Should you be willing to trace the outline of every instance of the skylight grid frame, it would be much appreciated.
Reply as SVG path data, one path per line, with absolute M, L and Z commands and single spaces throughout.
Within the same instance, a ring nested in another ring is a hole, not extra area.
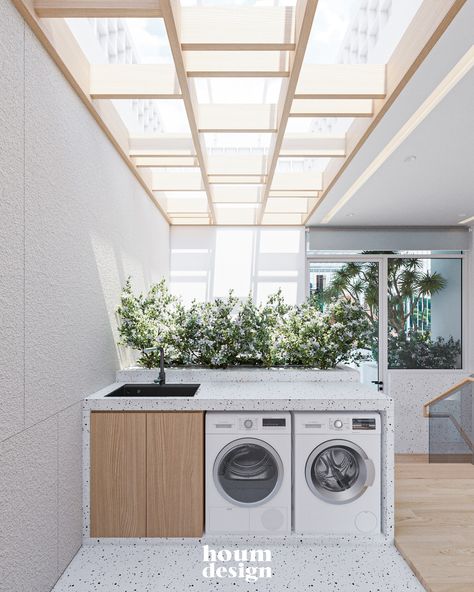
M 77 43 L 68 32 L 64 18 L 163 18 L 171 46 L 170 29 L 175 43 L 173 57 L 181 93 L 186 88 L 186 113 L 190 122 L 199 123 L 199 105 L 189 80 L 205 76 L 211 78 L 230 77 L 281 78 L 284 90 L 276 107 L 276 122 L 270 147 L 255 149 L 258 157 L 269 157 L 266 185 L 261 185 L 258 201 L 263 201 L 256 223 L 276 223 L 276 215 L 265 212 L 266 200 L 278 197 L 308 198 L 308 216 L 288 214 L 287 223 L 305 223 L 322 201 L 431 49 L 464 4 L 466 0 L 424 0 L 386 67 L 386 77 L 382 79 L 382 68 L 351 68 L 346 63 L 330 70 L 328 64 L 310 64 L 312 71 L 327 69 L 331 75 L 346 68 L 349 77 L 357 82 L 346 88 L 326 83 L 326 88 L 297 85 L 300 75 L 296 75 L 302 44 L 301 33 L 313 6 L 312 22 L 318 1 L 298 1 L 295 7 L 181 7 L 177 2 L 149 0 L 12 0 L 18 9 L 147 193 L 170 223 L 181 215 L 168 216 L 154 194 L 151 183 L 154 176 L 149 168 L 158 166 L 162 168 L 199 165 L 201 176 L 200 190 L 205 189 L 210 212 L 200 218 L 205 223 L 216 223 L 213 214 L 213 191 L 206 168 L 213 149 L 204 150 L 203 131 L 190 125 L 192 134 L 183 141 L 162 133 L 151 137 L 147 147 L 128 133 L 110 99 L 116 91 L 98 90 L 100 79 L 77 49 Z M 331 157 L 321 185 L 295 190 L 272 190 L 271 182 L 275 173 L 274 158 Z M 345 137 L 330 138 L 308 133 L 306 149 L 298 148 L 296 138 L 285 133 L 288 117 L 356 117 Z M 156 89 L 134 87 L 129 81 L 128 89 L 119 88 L 121 96 L 171 96 L 157 86 L 163 81 L 152 81 Z M 230 56 L 229 65 L 222 64 L 222 57 Z M 231 173 L 221 172 L 216 178 L 229 177 Z M 364 89 L 360 83 L 368 72 Z M 227 18 L 232 22 L 233 29 L 230 33 Z M 205 26 L 196 28 L 197 20 Z M 260 128 L 255 123 L 247 129 Z M 276 151 L 277 141 L 281 141 L 280 149 Z M 139 64 L 162 66 L 167 64 Z M 238 20 L 229 19 L 234 14 Z M 241 186 L 229 184 L 229 188 Z

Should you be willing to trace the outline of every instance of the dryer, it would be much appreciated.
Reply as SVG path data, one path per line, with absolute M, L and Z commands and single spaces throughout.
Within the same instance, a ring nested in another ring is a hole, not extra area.
M 206 412 L 206 533 L 246 533 L 285 534 L 291 532 L 291 417 L 289 412 Z
M 352 534 L 367 535 L 381 532 L 381 434 L 380 417 L 379 413 L 347 412 L 295 412 L 293 418 L 294 458 L 294 532 L 329 535 L 334 534 Z

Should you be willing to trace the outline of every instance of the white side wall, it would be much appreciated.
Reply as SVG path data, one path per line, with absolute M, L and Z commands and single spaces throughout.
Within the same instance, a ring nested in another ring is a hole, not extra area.
M 0 535 L 1 592 L 48 592 L 81 544 L 81 398 L 113 381 L 120 362 L 117 350 L 114 312 L 124 280 L 131 274 L 138 289 L 169 274 L 169 227 L 76 95 L 8 0 L 1 0 L 0 5 L 0 223 Z
M 303 227 L 275 227 L 267 228 L 223 226 L 219 227 L 172 227 L 170 245 L 171 249 L 170 264 L 171 289 L 189 303 L 193 298 L 206 301 L 225 295 L 232 289 L 238 297 L 245 297 L 251 292 L 257 302 L 265 300 L 267 296 L 281 288 L 288 303 L 302 302 L 305 297 L 305 232 Z

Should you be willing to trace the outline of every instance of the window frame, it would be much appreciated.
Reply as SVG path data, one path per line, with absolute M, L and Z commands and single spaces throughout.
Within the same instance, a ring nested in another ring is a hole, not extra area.
M 306 255 L 305 274 L 305 286 L 306 296 L 310 295 L 310 263 L 321 261 L 332 262 L 362 262 L 379 261 L 379 380 L 387 384 L 388 372 L 422 372 L 437 373 L 456 372 L 460 374 L 465 374 L 469 365 L 471 344 L 469 337 L 469 287 L 470 283 L 469 270 L 469 259 L 472 255 L 465 251 L 453 253 L 441 253 L 437 254 L 416 252 L 411 253 L 370 255 L 356 254 L 344 254 L 340 252 L 331 256 L 330 251 L 318 253 L 309 251 Z M 386 288 L 388 277 L 388 265 L 389 259 L 402 259 L 400 258 L 441 259 L 461 259 L 461 367 L 454 369 L 428 369 L 424 368 L 414 369 L 388 368 L 388 296 Z

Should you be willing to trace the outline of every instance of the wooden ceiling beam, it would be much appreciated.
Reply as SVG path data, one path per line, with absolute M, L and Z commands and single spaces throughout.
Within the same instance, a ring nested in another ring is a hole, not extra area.
M 184 173 L 162 172 L 155 169 L 150 169 L 152 182 L 152 191 L 205 191 L 205 187 L 199 169 L 194 172 Z
M 315 192 L 321 190 L 323 185 L 322 173 L 304 172 L 284 173 L 276 172 L 273 177 L 271 185 L 271 191 L 291 191 L 295 193 L 300 190 L 310 190 Z
M 287 190 L 271 190 L 269 194 L 269 199 L 290 198 L 314 198 L 318 196 L 318 192 L 314 190 L 299 190 L 295 191 Z
M 199 6 L 195 7 L 183 7 L 181 11 L 180 30 L 181 48 L 186 51 L 242 51 L 295 50 L 295 12 L 292 7 L 282 6 L 268 6 L 260 7 L 236 6 L 214 7 Z
M 221 185 L 226 184 L 230 185 L 241 184 L 243 185 L 248 184 L 252 185 L 265 183 L 266 178 L 265 175 L 226 175 L 222 174 L 220 175 L 209 175 L 208 177 L 209 183 L 214 184 L 219 184 Z
M 198 162 L 195 156 L 152 156 L 150 157 L 133 157 L 134 165 L 140 168 L 143 167 L 163 167 L 167 168 L 182 167 L 198 167 Z
M 198 127 L 200 132 L 228 132 L 233 133 L 276 132 L 277 105 L 265 104 L 242 104 L 238 105 L 228 104 L 201 104 L 198 109 Z
M 373 99 L 295 99 L 292 104 L 289 117 L 370 117 L 373 113 Z
M 221 203 L 235 202 L 239 201 L 249 203 L 254 203 L 260 201 L 263 189 L 263 186 L 238 185 L 236 184 L 231 185 L 219 184 L 213 185 L 214 203 Z
M 295 213 L 272 213 L 265 213 L 261 222 L 262 225 L 274 226 L 278 226 L 282 225 L 284 226 L 293 225 L 297 226 L 301 225 L 305 214 Z
M 306 214 L 308 210 L 308 199 L 300 197 L 274 198 L 270 197 L 267 202 L 266 213 L 295 213 Z
M 212 51 L 187 51 L 185 55 L 185 63 L 188 77 L 261 77 L 265 78 L 278 77 L 287 77 L 289 73 L 289 53 L 282 51 Z
M 266 174 L 267 168 L 267 157 L 259 155 L 211 155 L 208 156 L 208 175 L 257 175 L 261 176 Z
M 346 151 L 346 140 L 345 136 L 325 136 L 312 133 L 287 133 L 282 140 L 279 155 L 281 157 L 297 158 L 310 157 L 340 157 L 345 155 Z
M 182 98 L 179 84 L 174 66 L 162 64 L 91 64 L 90 69 L 89 95 L 94 98 L 112 98 L 116 99 L 135 98 L 176 99 Z
M 261 223 L 264 215 L 266 204 L 276 168 L 292 104 L 300 73 L 316 10 L 318 0 L 297 0 L 293 15 L 294 19 L 294 32 L 295 50 L 291 57 L 290 74 L 284 85 L 283 83 L 279 99 L 278 110 L 278 119 L 277 121 L 278 131 L 272 139 L 269 152 L 270 158 L 270 163 L 268 173 L 267 182 L 261 206 L 257 216 L 257 223 Z
M 118 18 L 141 17 L 158 18 L 162 16 L 159 0 L 34 0 L 33 4 L 36 15 L 41 18 Z
M 206 154 L 204 148 L 203 139 L 199 132 L 197 122 L 197 100 L 193 86 L 189 86 L 182 48 L 183 27 L 186 19 L 180 4 L 175 0 L 160 0 L 164 22 L 170 46 L 186 112 L 192 137 L 196 155 L 199 163 L 203 188 L 206 192 L 208 202 L 209 214 L 212 224 L 215 220 L 215 213 L 213 204 L 211 187 L 208 180 L 207 171 Z M 198 10 L 203 9 L 200 6 Z
M 161 133 L 157 134 L 147 134 L 131 136 L 128 142 L 128 152 L 130 157 L 166 157 L 189 156 L 196 156 L 196 153 L 192 137 L 185 134 Z
M 299 99 L 328 99 L 383 98 L 386 92 L 385 79 L 385 65 L 373 64 L 306 64 L 301 68 L 301 72 L 297 83 L 294 98 Z

